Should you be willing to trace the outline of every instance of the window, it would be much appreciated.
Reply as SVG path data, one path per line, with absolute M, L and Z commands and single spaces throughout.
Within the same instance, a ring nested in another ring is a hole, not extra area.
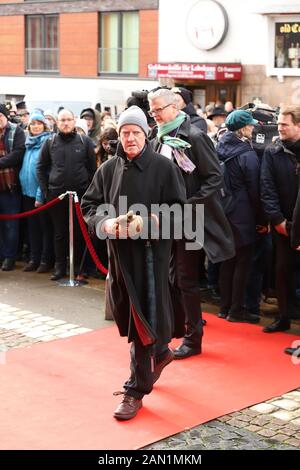
M 113 12 L 111 13 L 104 13 L 100 14 L 100 33 L 99 64 L 99 71 L 102 73 L 109 73 L 138 74 L 139 31 L 139 17 L 138 12 Z
M 274 67 L 279 68 L 299 68 L 300 64 L 300 25 L 296 22 L 279 22 L 275 24 L 275 54 Z
M 271 47 L 269 49 L 268 73 L 271 75 L 284 76 L 300 76 L 300 16 L 286 16 L 282 15 L 277 17 L 269 17 L 269 31 Z
M 33 15 L 26 17 L 26 72 L 59 72 L 58 59 L 58 15 Z

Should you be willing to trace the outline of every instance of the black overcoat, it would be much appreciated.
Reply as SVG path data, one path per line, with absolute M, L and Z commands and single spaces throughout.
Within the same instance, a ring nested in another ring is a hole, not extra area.
M 207 135 L 190 123 L 190 119 L 188 115 L 186 119 L 182 124 L 177 132 L 177 136 L 191 144 L 191 147 L 184 151 L 197 168 L 191 173 L 182 172 L 186 187 L 188 202 L 194 205 L 199 204 L 204 204 L 204 249 L 210 261 L 214 263 L 221 262 L 231 258 L 235 255 L 234 242 L 231 229 L 222 207 L 219 194 L 219 189 L 222 183 L 221 177 L 220 166 L 213 144 Z M 156 136 L 151 142 L 155 151 L 159 151 L 161 145 Z
M 164 157 L 155 153 L 147 142 L 144 152 L 129 163 L 126 159 L 123 150 L 120 146 L 116 156 L 104 163 L 97 171 L 90 186 L 83 197 L 81 203 L 84 217 L 89 226 L 96 228 L 108 217 L 103 209 L 96 211 L 100 204 L 107 203 L 112 204 L 116 211 L 116 216 L 120 215 L 119 210 L 119 196 L 128 196 L 128 209 L 134 204 L 144 204 L 150 212 L 150 204 L 160 204 L 164 203 L 171 205 L 175 203 L 184 204 L 186 200 L 185 188 L 181 173 L 175 165 Z M 145 270 L 145 240 L 139 239 L 135 240 L 131 239 L 118 240 L 108 239 L 109 255 L 109 266 L 108 301 L 121 336 L 128 336 L 129 342 L 135 339 L 137 334 L 137 327 L 132 314 L 132 305 L 139 316 L 147 320 L 147 282 Z M 156 297 L 156 334 L 159 341 L 167 344 L 173 336 L 181 337 L 184 333 L 184 321 L 175 329 L 174 318 L 168 284 L 170 255 L 172 240 L 159 239 L 151 242 L 154 259 L 154 270 Z

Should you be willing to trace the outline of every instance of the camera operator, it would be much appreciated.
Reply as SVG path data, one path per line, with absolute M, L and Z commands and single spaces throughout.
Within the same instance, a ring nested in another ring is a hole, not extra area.
M 153 128 L 156 124 L 154 118 L 149 116 L 148 111 L 150 110 L 149 106 L 148 97 L 148 93 L 150 93 L 146 90 L 138 90 L 132 92 L 131 96 L 127 99 L 126 104 L 126 109 L 134 105 L 139 107 L 144 113 L 147 119 L 148 127 Z

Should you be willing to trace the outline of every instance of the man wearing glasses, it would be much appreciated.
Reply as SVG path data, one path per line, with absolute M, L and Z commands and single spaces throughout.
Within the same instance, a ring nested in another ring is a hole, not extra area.
M 24 130 L 26 130 L 28 126 L 29 120 L 29 112 L 27 109 L 26 104 L 24 101 L 20 101 L 16 103 L 17 115 L 20 119 L 20 123 L 19 126 Z
M 221 262 L 234 256 L 234 247 L 231 229 L 222 208 L 218 193 L 221 183 L 220 165 L 212 143 L 206 134 L 190 123 L 190 116 L 178 110 L 176 96 L 170 89 L 160 89 L 149 93 L 148 98 L 150 106 L 149 114 L 154 117 L 158 127 L 157 136 L 152 141 L 154 150 L 173 161 L 180 169 L 184 179 L 187 193 L 188 203 L 192 204 L 195 210 L 197 204 L 204 204 L 204 249 L 210 261 L 214 263 Z M 182 344 L 174 350 L 174 359 L 183 359 L 201 353 L 203 330 L 199 280 L 200 248 L 196 251 L 187 249 L 186 240 L 176 240 L 173 244 L 173 255 L 170 268 L 170 277 L 172 289 L 172 297 L 176 318 L 185 315 L 186 331 Z

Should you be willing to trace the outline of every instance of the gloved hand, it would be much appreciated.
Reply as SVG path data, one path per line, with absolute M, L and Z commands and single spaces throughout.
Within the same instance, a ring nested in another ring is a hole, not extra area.
M 133 215 L 133 211 L 129 211 L 128 213 L 121 215 L 116 218 L 116 222 L 118 226 L 118 234 L 117 234 L 119 238 L 128 238 L 128 227 L 129 223 L 132 219 Z
M 141 232 L 143 228 L 143 220 L 141 216 L 139 215 L 133 215 L 132 218 L 131 222 L 128 225 L 128 237 L 133 238 Z
M 101 227 L 101 231 L 108 234 L 108 235 L 112 235 L 116 237 L 118 236 L 118 226 L 119 226 L 116 218 L 112 218 L 110 219 L 106 219 L 103 223 Z

